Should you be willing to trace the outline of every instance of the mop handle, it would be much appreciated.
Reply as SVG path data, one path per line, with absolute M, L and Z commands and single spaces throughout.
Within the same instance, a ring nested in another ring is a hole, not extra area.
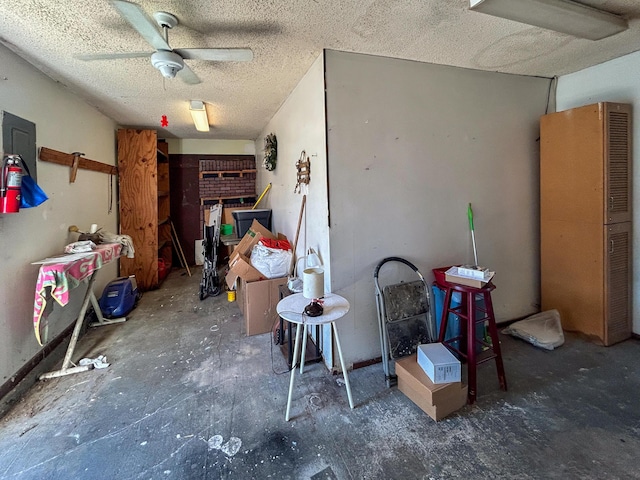
M 474 229 L 473 214 L 471 203 L 469 203 L 468 206 L 468 212 L 467 210 L 468 215 L 469 225 L 471 233 L 474 255 L 475 266 L 476 265 L 477 267 L 478 263 L 477 252 L 476 245 Z

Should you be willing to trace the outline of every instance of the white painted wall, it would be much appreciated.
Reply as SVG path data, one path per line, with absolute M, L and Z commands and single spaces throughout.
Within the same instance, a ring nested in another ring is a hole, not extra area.
M 272 183 L 272 187 L 260 206 L 273 209 L 273 231 L 285 234 L 293 244 L 295 238 L 302 200 L 302 196 L 306 194 L 306 204 L 300 230 L 297 249 L 298 258 L 303 256 L 308 248 L 314 248 L 325 264 L 325 289 L 330 292 L 331 284 L 331 269 L 328 261 L 330 257 L 328 227 L 327 186 L 324 89 L 324 65 L 323 56 L 319 56 L 309 70 L 261 133 L 255 143 L 257 170 L 257 191 L 261 192 L 268 183 Z M 271 173 L 262 167 L 264 155 L 264 137 L 270 133 L 276 134 L 278 144 L 277 167 Z M 311 162 L 311 180 L 308 186 L 302 186 L 302 193 L 294 193 L 297 176 L 296 164 L 304 149 Z M 330 344 L 327 330 L 325 334 L 325 360 L 330 366 L 332 362 Z M 299 263 L 302 269 L 304 260 Z
M 3 276 L 0 298 L 0 383 L 4 383 L 41 349 L 35 339 L 32 322 L 34 297 L 38 268 L 29 263 L 62 252 L 65 245 L 69 243 L 68 228 L 72 224 L 87 231 L 92 223 L 97 223 L 108 231 L 117 232 L 116 177 L 113 182 L 113 211 L 109 213 L 109 175 L 83 170 L 78 170 L 76 183 L 69 184 L 69 168 L 38 160 L 38 182 L 50 198 L 43 205 L 11 215 L 0 214 L 0 270 Z M 37 148 L 43 146 L 64 152 L 82 151 L 87 158 L 112 165 L 116 165 L 115 134 L 116 124 L 20 59 L 4 47 L 0 46 L 0 109 L 36 123 Z M 73 322 L 78 312 L 84 288 L 73 290 L 72 304 L 63 310 L 56 308 L 50 317 L 50 339 Z M 98 296 L 107 283 L 117 275 L 117 267 L 115 263 L 105 267 L 98 275 L 96 289 Z
M 208 154 L 230 154 L 255 155 L 255 145 L 253 140 L 228 140 L 206 139 L 167 139 L 169 150 L 169 154 L 197 154 L 201 155 Z
M 322 56 L 320 56 L 255 141 L 257 167 L 257 191 L 261 192 L 268 183 L 272 183 L 272 188 L 263 200 L 265 208 L 273 208 L 272 230 L 285 234 L 293 243 L 295 236 L 303 194 L 307 196 L 305 209 L 299 236 L 297 252 L 299 256 L 304 255 L 306 248 L 313 247 L 325 262 L 329 257 L 327 209 L 326 156 L 323 73 L 324 64 Z M 278 148 L 277 165 L 275 171 L 269 172 L 262 165 L 264 154 L 264 137 L 272 132 L 277 136 Z M 296 164 L 304 149 L 311 162 L 311 180 L 308 186 L 304 186 L 301 193 L 294 193 L 297 176 Z M 331 274 L 328 269 L 325 273 L 326 286 L 330 285 Z
M 386 256 L 401 256 L 414 263 L 429 280 L 433 279 L 431 268 L 473 261 L 466 204 L 473 203 L 479 262 L 496 270 L 493 300 L 498 322 L 525 316 L 539 310 L 539 147 L 539 118 L 545 111 L 550 80 L 477 71 L 328 50 L 326 60 L 328 172 L 330 211 L 331 290 L 348 298 L 352 309 L 341 325 L 341 337 L 348 362 L 364 361 L 380 355 L 373 277 L 374 267 Z
M 557 111 L 561 111 L 580 106 L 606 101 L 632 104 L 636 119 L 633 123 L 633 163 L 634 167 L 633 176 L 633 219 L 634 225 L 640 225 L 640 169 L 636 167 L 640 161 L 640 121 L 637 120 L 637 113 L 640 112 L 640 51 L 569 75 L 559 77 L 556 95 Z M 633 228 L 633 332 L 640 335 L 640 293 L 638 289 L 640 282 L 640 232 L 639 228 Z

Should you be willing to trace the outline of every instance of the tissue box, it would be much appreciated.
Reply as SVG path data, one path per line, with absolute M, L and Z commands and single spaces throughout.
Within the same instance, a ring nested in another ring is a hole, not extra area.
M 495 272 L 490 271 L 483 275 L 485 279 L 476 279 L 471 277 L 465 276 L 460 275 L 459 271 L 459 267 L 454 266 L 445 271 L 445 281 L 447 282 L 459 284 L 469 286 L 476 288 L 482 288 L 492 279 L 495 274 Z
M 419 345 L 417 352 L 417 361 L 420 366 L 434 384 L 457 382 L 461 381 L 461 368 L 460 361 L 441 343 Z
M 478 280 L 488 281 L 491 277 L 491 272 L 487 268 L 476 266 L 466 265 L 462 265 L 457 267 L 457 274 L 460 276 L 467 277 Z

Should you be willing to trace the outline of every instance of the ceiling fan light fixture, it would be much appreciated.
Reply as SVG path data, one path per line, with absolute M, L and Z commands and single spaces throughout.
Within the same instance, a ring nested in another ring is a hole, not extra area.
M 178 72 L 184 68 L 184 63 L 182 57 L 175 52 L 160 50 L 151 55 L 151 61 L 154 68 L 158 69 L 165 78 L 174 78 Z
M 628 24 L 625 19 L 617 15 L 570 0 L 470 0 L 470 10 L 476 11 L 503 18 L 591 40 L 599 40 L 620 33 L 628 28 Z
M 189 108 L 194 124 L 197 130 L 201 132 L 208 132 L 210 128 L 205 104 L 201 101 L 191 100 Z

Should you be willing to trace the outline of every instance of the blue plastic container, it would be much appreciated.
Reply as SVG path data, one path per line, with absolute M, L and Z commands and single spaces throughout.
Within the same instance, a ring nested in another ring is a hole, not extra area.
M 109 318 L 122 317 L 127 315 L 136 305 L 138 298 L 138 288 L 135 280 L 135 276 L 129 277 L 119 277 L 109 283 L 105 288 L 101 297 L 98 302 L 101 310 L 104 317 Z
M 432 286 L 432 288 L 435 310 L 436 334 L 439 335 L 444 301 L 445 297 L 445 290 L 441 289 L 435 282 Z M 457 336 L 460 335 L 460 319 L 456 314 L 449 313 L 445 335 L 445 340 L 448 340 Z M 461 296 L 459 292 L 453 292 L 452 297 L 452 307 L 460 306 L 461 300 Z M 451 343 L 454 348 L 459 349 L 459 340 Z
M 441 322 L 444 301 L 446 292 L 437 283 L 433 283 L 432 288 L 434 302 L 435 312 L 436 333 L 439 334 Z M 460 322 L 460 318 L 453 313 L 449 313 L 445 335 L 445 341 L 460 335 L 461 331 Z M 461 294 L 453 291 L 451 303 L 452 309 L 461 305 Z M 476 338 L 481 339 L 485 336 L 485 328 L 482 322 L 476 325 Z M 480 299 L 476 301 L 476 308 L 484 308 L 484 300 Z M 455 349 L 460 349 L 460 342 L 457 340 L 450 343 Z M 476 350 L 478 353 L 482 350 L 482 346 L 476 342 Z M 477 316 L 481 315 L 477 311 Z

